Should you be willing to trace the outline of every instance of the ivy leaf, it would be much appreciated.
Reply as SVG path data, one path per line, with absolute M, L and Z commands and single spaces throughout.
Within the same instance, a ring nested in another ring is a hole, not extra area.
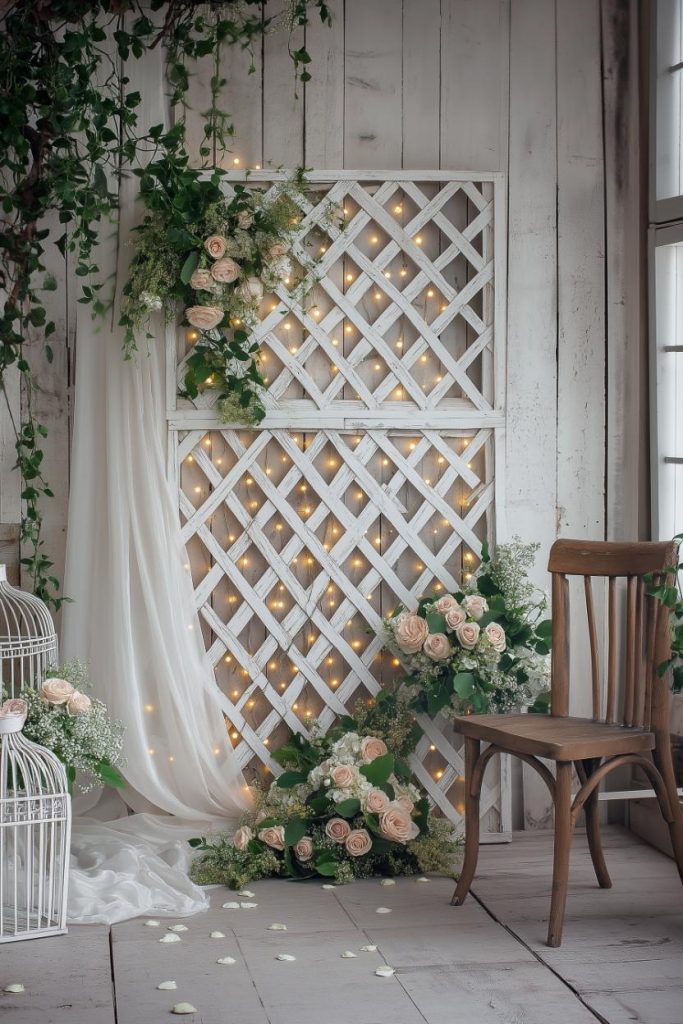
M 461 672 L 454 675 L 453 680 L 453 689 L 458 696 L 464 700 L 470 699 L 475 689 L 475 680 L 474 675 L 470 672 Z
M 387 753 L 376 758 L 368 764 L 360 766 L 359 772 L 374 786 L 380 786 L 388 781 L 394 769 L 394 757 L 392 753 Z
M 307 773 L 295 771 L 286 771 L 277 778 L 277 784 L 279 788 L 290 789 L 299 784 L 306 782 L 308 777 Z
M 446 620 L 443 614 L 436 612 L 432 612 L 427 615 L 426 619 L 429 630 L 431 634 L 440 633 L 444 633 L 446 630 Z
M 338 868 L 338 864 L 336 861 L 322 860 L 318 860 L 315 865 L 317 873 L 326 877 L 336 877 Z
M 335 806 L 336 811 L 342 818 L 351 819 L 360 811 L 360 800 L 354 798 L 350 798 L 339 802 Z
M 199 254 L 196 250 L 190 253 L 185 260 L 180 273 L 180 278 L 183 284 L 189 284 L 190 279 L 199 262 Z
M 96 764 L 95 770 L 99 778 L 104 784 L 116 789 L 121 789 L 125 787 L 125 781 L 119 773 L 108 761 L 103 759 Z
M 284 837 L 285 847 L 294 846 L 306 834 L 307 824 L 302 818 L 295 817 L 289 820 L 285 827 Z

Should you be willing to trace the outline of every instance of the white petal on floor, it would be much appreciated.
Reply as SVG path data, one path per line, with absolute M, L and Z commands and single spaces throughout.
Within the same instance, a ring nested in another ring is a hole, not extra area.
M 379 907 L 375 910 L 377 914 L 387 914 L 392 912 L 393 911 L 389 908 L 385 907 Z
M 332 890 L 336 888 L 336 886 L 332 884 L 327 883 L 321 885 L 321 888 L 325 890 Z
M 185 1002 L 176 1004 L 172 1009 L 171 1012 L 178 1015 L 196 1013 L 199 1011 L 192 1004 Z
M 248 899 L 252 899 L 255 897 L 255 893 L 247 889 L 241 891 L 239 891 L 237 895 Z
M 157 941 L 161 943 L 178 943 L 182 941 L 178 935 L 174 933 L 170 933 L 165 935 Z
M 225 938 L 225 934 L 223 932 L 216 930 L 217 931 L 212 931 L 210 934 L 210 938 L 215 939 L 220 939 Z
M 284 961 L 288 962 L 297 960 L 295 956 L 288 954 L 279 954 L 274 958 L 279 961 Z
M 395 974 L 395 969 L 387 965 L 379 966 L 375 971 L 375 975 L 382 977 L 389 977 Z
M 430 879 L 426 877 L 422 876 L 418 878 L 417 877 L 417 882 L 420 883 L 429 883 Z
M 259 905 L 255 902 L 241 902 L 240 905 L 241 909 L 248 909 L 255 908 Z
M 163 981 L 157 985 L 157 990 L 177 990 L 177 984 L 175 980 L 169 980 L 167 981 Z
M 269 925 L 267 930 L 282 931 L 286 931 L 288 927 L 284 924 L 275 922 Z
M 169 926 L 167 930 L 171 932 L 178 933 L 185 932 L 189 930 L 187 926 L 183 924 L 177 924 Z
M 357 958 L 357 954 L 352 951 L 348 950 L 347 950 L 340 954 L 341 958 Z
M 23 984 L 19 983 L 12 983 L 4 987 L 3 992 L 11 994 L 19 994 L 25 992 L 25 988 Z
M 231 965 L 237 963 L 236 959 L 230 956 L 219 958 L 216 961 L 217 964 L 224 965 Z
M 377 950 L 377 945 L 365 945 L 361 947 L 360 946 L 360 950 L 366 952 L 376 952 Z
M 381 880 L 380 884 L 383 886 L 392 886 L 396 885 L 396 883 L 394 879 L 393 879 L 386 878 Z
M 222 907 L 224 909 L 240 909 L 240 903 L 235 901 L 230 901 L 223 904 Z
M 157 920 L 151 919 L 144 922 L 145 926 L 150 927 L 159 927 L 161 923 Z

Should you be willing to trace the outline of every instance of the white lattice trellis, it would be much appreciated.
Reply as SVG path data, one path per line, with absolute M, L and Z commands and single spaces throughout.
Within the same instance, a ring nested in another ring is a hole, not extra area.
M 168 404 L 170 460 L 199 608 L 230 732 L 241 765 L 279 771 L 269 752 L 290 729 L 304 729 L 314 717 L 328 726 L 361 695 L 373 695 L 398 669 L 374 633 L 392 605 L 437 588 L 451 589 L 476 564 L 483 538 L 500 528 L 504 415 L 504 285 L 504 193 L 501 175 L 382 171 L 378 172 L 316 172 L 310 176 L 316 191 L 302 209 L 293 255 L 308 276 L 307 292 L 284 283 L 276 295 L 265 297 L 255 335 L 261 344 L 268 381 L 267 417 L 256 431 L 219 425 L 208 393 L 193 405 L 176 397 L 190 343 L 168 332 Z M 423 719 L 424 736 L 414 759 L 414 769 L 435 803 L 454 819 L 463 800 L 461 742 L 447 724 Z M 491 837 L 509 831 L 506 767 L 501 778 L 492 776 L 481 805 Z M 249 181 L 272 189 L 283 176 L 258 172 Z M 344 230 L 329 223 L 330 204 L 345 209 Z M 226 190 L 239 176 L 228 176 Z

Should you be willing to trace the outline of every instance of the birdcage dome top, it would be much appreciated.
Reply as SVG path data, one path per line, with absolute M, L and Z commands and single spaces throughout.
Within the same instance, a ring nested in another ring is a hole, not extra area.
M 0 731 L 0 800 L 64 795 L 67 790 L 65 770 L 57 756 L 51 751 L 27 739 L 21 731 L 22 720 L 18 727 L 9 732 Z
M 48 639 L 52 641 L 55 637 L 54 625 L 48 609 L 44 602 L 34 595 L 23 591 L 11 585 L 7 579 L 6 566 L 0 563 L 0 653 L 4 649 L 12 649 L 17 642 L 33 639 Z

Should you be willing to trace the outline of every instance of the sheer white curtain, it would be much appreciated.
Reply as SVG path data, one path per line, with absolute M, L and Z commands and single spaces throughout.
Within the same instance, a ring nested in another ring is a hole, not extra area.
M 61 658 L 79 657 L 89 662 L 96 693 L 126 726 L 124 774 L 128 784 L 122 800 L 108 795 L 95 808 L 86 800 L 76 801 L 75 810 L 91 814 L 75 820 L 69 910 L 72 921 L 115 921 L 141 913 L 186 914 L 205 907 L 205 896 L 185 878 L 187 837 L 202 828 L 234 825 L 249 796 L 228 740 L 212 670 L 204 650 L 174 502 L 165 474 L 164 345 L 162 323 L 155 324 L 155 338 L 130 362 L 123 358 L 116 297 L 113 314 L 105 323 L 92 320 L 87 306 L 78 305 L 75 403 L 65 591 L 75 602 L 64 606 Z M 100 279 L 117 271 L 118 293 L 126 279 L 131 229 L 140 213 L 135 204 L 136 178 L 123 178 L 120 191 L 120 231 L 100 243 L 98 254 Z M 161 47 L 130 67 L 144 98 L 143 118 L 149 126 L 165 120 Z

